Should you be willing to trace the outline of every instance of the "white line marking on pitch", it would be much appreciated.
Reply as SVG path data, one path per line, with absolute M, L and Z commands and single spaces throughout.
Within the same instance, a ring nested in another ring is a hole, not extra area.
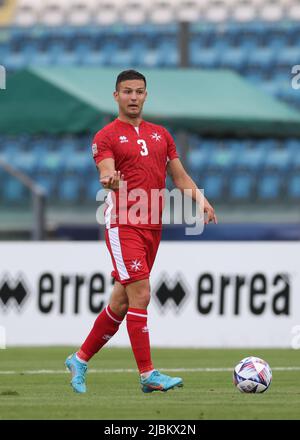
M 33 370 L 15 371 L 11 370 L 3 371 L 0 370 L 0 375 L 32 375 L 55 374 L 65 374 L 69 372 L 66 370 Z M 233 368 L 172 368 L 157 368 L 161 371 L 176 372 L 229 372 L 233 371 Z M 102 373 L 137 373 L 137 369 L 89 369 L 88 372 L 101 374 Z M 292 366 L 290 367 L 273 367 L 271 371 L 300 371 L 300 366 Z

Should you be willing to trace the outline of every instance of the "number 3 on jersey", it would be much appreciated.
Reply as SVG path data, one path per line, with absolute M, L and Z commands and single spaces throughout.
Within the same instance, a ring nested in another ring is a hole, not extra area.
M 140 153 L 142 156 L 146 156 L 148 155 L 148 151 L 146 143 L 143 139 L 139 139 L 138 141 L 137 139 L 137 143 L 141 146 L 141 150 Z

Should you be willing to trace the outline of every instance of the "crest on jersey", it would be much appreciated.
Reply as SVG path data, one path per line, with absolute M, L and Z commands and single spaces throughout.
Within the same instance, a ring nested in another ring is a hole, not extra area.
M 142 266 L 141 262 L 137 260 L 132 260 L 131 269 L 135 271 L 136 272 L 140 270 Z
M 155 140 L 156 141 L 160 141 L 161 139 L 161 134 L 160 136 L 157 132 L 153 132 L 151 135 L 151 138 Z

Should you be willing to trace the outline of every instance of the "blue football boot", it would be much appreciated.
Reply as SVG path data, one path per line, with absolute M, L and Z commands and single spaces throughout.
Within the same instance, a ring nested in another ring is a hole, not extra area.
M 171 377 L 167 375 L 161 374 L 158 370 L 154 370 L 149 377 L 145 379 L 144 378 L 140 378 L 141 388 L 144 393 L 149 393 L 155 391 L 161 391 L 165 392 L 176 387 L 183 387 L 183 382 L 182 378 L 176 377 Z
M 76 355 L 75 353 L 66 358 L 65 365 L 72 375 L 71 385 L 75 393 L 85 393 L 86 391 L 85 377 L 87 370 L 87 364 L 81 362 L 77 360 Z

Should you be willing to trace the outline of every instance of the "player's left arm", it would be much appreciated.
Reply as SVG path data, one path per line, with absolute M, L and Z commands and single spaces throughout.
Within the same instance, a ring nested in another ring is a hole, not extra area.
M 204 197 L 204 212 L 206 213 L 206 217 L 205 224 L 208 224 L 209 222 L 213 222 L 217 225 L 217 217 L 215 213 L 214 209 L 208 201 L 202 194 L 197 186 L 185 170 L 179 158 L 174 158 L 176 159 L 169 160 L 167 167 L 168 173 L 171 177 L 175 186 L 182 191 L 187 190 L 191 190 L 193 200 L 199 202 L 199 197 Z

